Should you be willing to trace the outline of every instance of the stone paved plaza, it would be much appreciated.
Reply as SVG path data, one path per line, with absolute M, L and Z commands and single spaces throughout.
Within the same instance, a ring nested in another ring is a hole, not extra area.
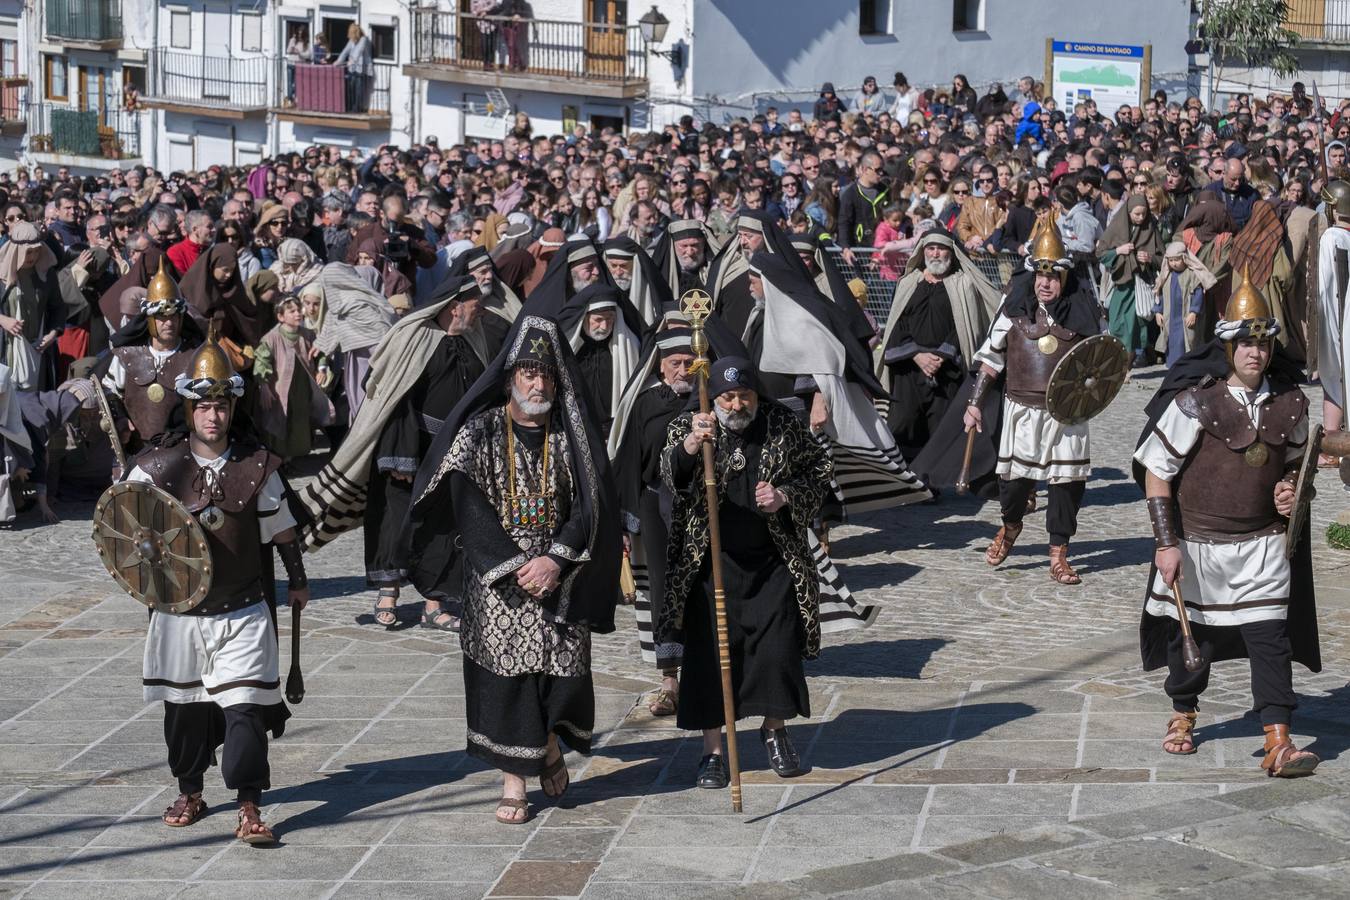
M 1321 531 L 1347 503 L 1334 476 L 1323 475 L 1313 521 L 1325 671 L 1294 670 L 1303 703 L 1294 730 L 1326 761 L 1314 778 L 1291 782 L 1268 780 L 1258 768 L 1262 731 L 1250 715 L 1245 664 L 1218 666 L 1202 710 L 1199 753 L 1175 758 L 1159 750 L 1169 706 L 1160 689 L 1162 674 L 1140 672 L 1136 636 L 1142 586 L 1152 545 L 1143 504 L 1127 475 L 1129 455 L 1158 372 L 1138 377 L 1093 428 L 1095 474 L 1072 554 L 1085 584 L 1059 587 L 1047 578 L 1042 512 L 1032 516 L 1019 548 L 998 572 L 981 562 L 997 507 L 962 498 L 870 516 L 835 534 L 834 554 L 856 595 L 883 608 L 873 629 L 828 637 L 823 657 L 808 667 L 814 717 L 791 728 L 811 773 L 785 783 L 769 771 L 752 722 L 741 725 L 747 810 L 733 815 L 727 793 L 691 790 L 699 740 L 648 714 L 640 699 L 657 681 L 639 659 L 631 610 L 620 610 L 618 631 L 595 641 L 598 747 L 592 757 L 569 756 L 574 784 L 560 806 L 531 791 L 539 815 L 525 827 L 492 820 L 498 780 L 465 755 L 460 653 L 455 639 L 419 629 L 408 606 L 406 628 L 387 633 L 370 625 L 373 593 L 363 589 L 360 536 L 349 536 L 309 560 L 315 599 L 302 625 L 307 694 L 283 738 L 272 745 L 273 783 L 263 810 L 282 842 L 274 849 L 251 849 L 232 839 L 233 806 L 214 769 L 206 782 L 213 813 L 189 829 L 164 828 L 158 816 L 176 793 L 164 762 L 160 706 L 143 704 L 139 682 L 145 613 L 104 575 L 89 538 L 88 507 L 62 506 L 63 525 L 0 531 L 0 894 L 8 896 L 360 896 L 656 898 L 710 896 L 1138 897 L 1162 894 L 1346 896 L 1350 867 L 1350 715 L 1346 685 L 1350 662 L 1350 555 L 1327 550 Z M 282 617 L 283 673 L 288 665 L 288 617 Z

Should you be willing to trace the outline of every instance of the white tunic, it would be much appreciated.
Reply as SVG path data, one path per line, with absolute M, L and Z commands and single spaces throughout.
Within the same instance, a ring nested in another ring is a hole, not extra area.
M 1344 406 L 1345 377 L 1350 368 L 1346 355 L 1347 341 L 1344 332 L 1346 325 L 1344 313 L 1346 285 L 1336 285 L 1336 249 L 1343 249 L 1350 253 L 1350 231 L 1342 227 L 1330 227 L 1322 233 L 1318 251 L 1318 271 L 1320 311 L 1322 325 L 1319 330 L 1319 347 L 1318 364 L 1321 382 L 1327 399 L 1340 407 Z
M 223 707 L 241 704 L 273 705 L 281 702 L 277 638 L 267 603 L 261 603 L 215 615 L 176 615 L 151 612 L 143 662 L 143 692 L 145 702 L 166 701 L 176 703 L 213 702 Z M 272 473 L 257 496 L 261 543 L 269 543 L 276 535 L 297 525 L 284 502 L 284 485 L 278 473 Z M 193 453 L 194 462 L 211 472 L 220 473 L 228 458 L 228 452 L 212 461 Z M 134 468 L 127 480 L 150 483 L 154 480 L 140 467 Z
M 1285 554 L 1285 535 L 1280 533 L 1224 543 L 1179 540 L 1182 559 L 1181 589 L 1192 622 L 1205 625 L 1234 626 L 1250 622 L 1286 619 L 1290 586 L 1291 568 Z M 1161 480 L 1172 482 L 1201 438 L 1200 422 L 1183 413 L 1174 399 L 1133 458 Z M 1172 592 L 1155 571 L 1145 609 L 1151 615 L 1178 618 Z M 1269 385 L 1264 381 L 1254 398 L 1248 398 L 1244 388 L 1229 386 L 1230 393 L 1246 408 L 1254 426 L 1260 426 L 1261 405 L 1270 397 Z M 1306 414 L 1295 426 L 1286 449 L 1286 461 L 1297 462 L 1309 434 Z
M 998 459 L 995 471 L 999 477 L 1009 479 L 1024 478 L 1059 483 L 1087 479 L 1091 472 L 1089 428 L 1086 422 L 1069 426 L 1054 419 L 1047 410 L 1027 406 L 1005 396 Z M 1005 369 L 1008 334 L 1014 323 L 1006 314 L 1000 313 L 985 342 L 976 354 L 976 360 L 997 372 Z M 1047 323 L 1054 323 L 1047 312 Z

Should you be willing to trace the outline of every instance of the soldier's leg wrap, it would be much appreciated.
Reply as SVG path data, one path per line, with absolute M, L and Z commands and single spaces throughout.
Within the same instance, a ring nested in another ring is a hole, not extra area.
M 1050 546 L 1066 546 L 1077 531 L 1077 517 L 1085 492 L 1086 482 L 1081 479 L 1067 482 L 1053 483 L 1049 485 L 1046 525 Z

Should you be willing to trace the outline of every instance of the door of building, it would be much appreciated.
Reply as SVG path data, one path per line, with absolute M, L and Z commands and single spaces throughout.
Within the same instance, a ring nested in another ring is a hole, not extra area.
M 206 5 L 204 9 L 204 26 L 205 30 L 203 70 L 203 91 L 206 98 L 229 100 L 231 94 L 232 78 L 231 35 L 232 17 L 229 6 Z
M 619 78 L 624 75 L 625 65 L 628 5 L 627 0 L 586 0 L 585 71 L 588 75 L 607 78 Z

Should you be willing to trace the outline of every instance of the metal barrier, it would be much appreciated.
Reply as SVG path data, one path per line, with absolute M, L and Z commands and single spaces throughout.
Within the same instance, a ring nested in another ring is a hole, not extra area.
M 897 282 L 903 275 L 911 254 L 883 254 L 876 248 L 852 247 L 853 263 L 848 263 L 841 248 L 830 246 L 827 251 L 846 279 L 860 278 L 867 287 L 866 309 L 881 326 L 888 317 Z M 980 273 L 1001 292 L 1014 272 L 1022 267 L 1022 257 L 1009 253 L 994 254 L 972 254 L 970 258 Z

